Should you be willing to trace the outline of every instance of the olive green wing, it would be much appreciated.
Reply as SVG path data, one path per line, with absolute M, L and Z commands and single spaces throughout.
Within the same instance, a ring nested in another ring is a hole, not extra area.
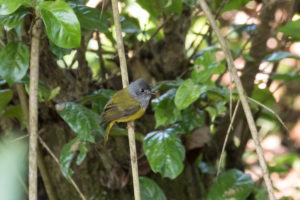
M 103 124 L 105 124 L 109 122 L 127 117 L 137 112 L 140 108 L 140 103 L 130 95 L 127 89 L 128 88 L 126 88 L 117 92 L 109 101 L 104 108 L 102 125 Z

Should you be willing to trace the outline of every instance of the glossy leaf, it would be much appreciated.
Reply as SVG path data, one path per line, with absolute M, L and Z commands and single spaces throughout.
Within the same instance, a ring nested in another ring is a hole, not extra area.
M 182 128 L 188 133 L 195 129 L 195 128 L 200 127 L 204 124 L 205 116 L 204 112 L 192 106 L 185 109 L 182 112 L 182 120 L 180 123 Z
M 293 81 L 300 82 L 300 74 L 292 73 L 288 73 L 284 74 L 275 74 L 270 76 L 272 77 L 269 77 L 273 80 L 280 80 L 289 81 Z
M 176 107 L 180 110 L 182 110 L 186 108 L 192 103 L 197 100 L 200 96 L 202 94 L 207 91 L 208 87 L 205 85 L 200 86 L 199 84 L 194 83 L 192 79 L 186 79 L 182 84 L 177 90 L 175 97 L 175 103 Z
M 280 51 L 281 52 L 275 52 L 270 55 L 267 56 L 264 60 L 264 61 L 269 62 L 277 62 L 285 58 L 291 58 L 300 59 L 300 56 L 294 55 L 296 54 L 292 54 L 288 52 L 284 52 Z
M 100 116 L 91 110 L 79 104 L 71 103 L 66 103 L 64 104 L 58 104 L 56 107 L 60 116 L 62 117 L 71 128 L 74 132 L 78 134 L 81 140 L 86 141 L 95 142 L 99 138 L 103 138 L 104 134 L 104 132 L 103 128 L 99 126 L 99 125 L 101 121 Z
M 253 189 L 254 187 L 254 183 L 251 178 L 251 176 L 240 171 L 235 169 L 232 169 L 227 171 L 221 175 L 219 177 L 212 186 L 209 191 L 207 198 L 207 200 L 225 200 L 234 199 L 243 200 L 247 198 Z
M 177 177 L 182 171 L 184 167 L 183 162 L 185 155 L 185 149 L 180 140 L 176 134 L 173 128 L 169 128 L 169 129 L 148 133 L 144 139 L 143 146 L 144 151 L 152 170 L 155 172 L 159 172 L 163 177 L 167 177 L 173 179 Z
M 99 9 L 88 7 L 84 5 L 81 4 L 69 3 L 70 5 L 73 9 L 77 16 L 79 21 L 82 28 L 89 30 L 93 30 L 95 29 L 101 32 L 107 32 L 108 28 L 108 22 L 106 16 L 102 14 L 102 16 Z
M 0 76 L 4 79 L 11 85 L 15 82 L 22 79 L 25 75 L 28 69 L 29 65 L 29 51 L 28 47 L 24 44 L 20 42 L 9 42 L 0 52 Z
M 30 6 L 31 6 L 31 0 L 0 0 L 0 15 L 8 15 L 16 11 L 21 5 Z
M 21 7 L 13 13 L 8 15 L 0 15 L 0 24 L 1 24 L 5 25 L 8 31 L 14 28 L 20 24 L 25 16 L 29 13 L 28 12 L 24 7 Z
M 180 120 L 181 120 L 181 114 L 180 112 L 175 105 L 174 100 L 176 89 L 171 89 L 161 96 L 157 98 L 152 100 L 152 107 L 155 112 L 156 127 L 160 126 L 161 125 L 168 125 Z
M 72 161 L 74 157 L 79 144 L 79 140 L 78 137 L 76 137 L 66 144 L 63 147 L 60 154 L 60 160 L 59 158 L 60 164 L 61 164 L 63 168 L 61 170 L 63 175 L 68 179 L 67 176 L 68 178 L 67 174 L 71 175 L 73 174 L 73 170 L 70 168 L 71 164 Z
M 8 89 L 2 89 L 4 90 L 0 90 L 0 117 L 1 115 L 4 111 L 4 110 L 9 102 L 10 102 L 13 96 L 13 94 L 12 90 Z
M 74 48 L 80 46 L 81 35 L 80 24 L 73 10 L 70 5 L 63 1 L 57 1 L 53 2 L 47 1 L 39 4 L 39 9 L 43 20 L 45 25 L 46 33 L 50 40 L 56 45 L 62 48 Z
M 293 21 L 290 22 L 281 27 L 281 28 L 277 31 L 282 32 L 286 35 L 291 36 L 296 40 L 300 40 L 299 31 L 300 33 L 300 18 L 299 20 Z
M 141 196 L 141 200 L 167 200 L 167 199 L 164 193 L 160 187 L 151 179 L 146 177 L 139 177 L 140 187 Z

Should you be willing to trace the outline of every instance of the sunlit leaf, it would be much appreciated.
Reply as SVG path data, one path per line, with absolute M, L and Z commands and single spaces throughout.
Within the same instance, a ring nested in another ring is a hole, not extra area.
M 74 48 L 80 46 L 81 35 L 80 24 L 73 10 L 70 5 L 63 1 L 57 1 L 53 2 L 47 1 L 39 4 L 39 8 L 42 18 L 44 22 L 47 35 L 52 42 L 56 45 L 63 48 Z
M 269 89 L 269 88 L 260 89 L 256 84 L 252 92 L 251 97 L 254 99 L 267 106 L 271 106 L 275 104 L 276 103 L 275 99 L 273 95 Z
M 185 149 L 180 140 L 176 134 L 173 128 L 168 129 L 159 131 L 155 131 L 147 134 L 148 135 L 144 138 L 143 147 L 144 151 L 152 170 L 155 172 L 159 172 L 163 177 L 168 177 L 172 179 L 176 178 L 182 171 L 184 167 L 183 162 L 185 155 Z
M 172 13 L 175 13 L 180 14 L 182 10 L 182 0 L 150 0 L 152 1 L 146 0 L 137 0 L 137 3 L 144 9 L 148 11 L 150 15 L 154 17 L 158 17 L 163 14 L 163 13 L 168 15 Z
M 29 51 L 28 47 L 24 44 L 20 42 L 9 42 L 0 52 L 0 76 L 4 79 L 11 85 L 15 82 L 22 79 L 25 75 L 28 69 L 29 65 Z
M 192 79 L 186 79 L 182 84 L 177 90 L 175 97 L 175 103 L 176 107 L 180 110 L 187 108 L 188 106 L 199 98 L 201 94 L 207 91 L 208 87 L 205 85 L 201 85 L 194 83 Z
M 175 105 L 174 101 L 176 90 L 177 89 L 171 89 L 161 96 L 157 98 L 152 100 L 152 107 L 155 112 L 156 127 L 160 126 L 161 125 L 166 125 L 171 124 L 179 120 L 181 120 L 181 114 L 180 112 Z
M 298 33 L 299 33 L 300 29 L 300 19 L 298 20 L 289 22 L 283 26 L 277 31 L 280 32 L 281 32 L 285 34 L 286 35 L 291 36 L 296 40 L 300 40 L 300 37 Z
M 31 4 L 31 0 L 0 0 L 0 15 L 8 15 L 16 11 L 21 5 L 30 6 Z
M 225 200 L 234 199 L 243 200 L 247 198 L 253 189 L 254 187 L 254 183 L 251 178 L 251 176 L 240 171 L 235 169 L 231 169 L 220 175 L 210 189 L 207 198 L 207 200 Z
M 20 7 L 19 9 L 12 13 L 8 15 L 0 15 L 0 24 L 2 24 L 6 26 L 7 30 L 10 30 L 14 28 L 20 24 L 25 16 L 29 13 L 28 12 L 24 7 Z
M 71 103 L 59 104 L 56 107 L 60 116 L 64 119 L 74 132 L 78 134 L 80 139 L 86 141 L 94 142 L 97 141 L 104 136 L 104 132 L 103 128 L 99 125 L 101 121 L 100 116 L 91 110 L 79 104 L 72 103 L 70 102 Z
M 139 177 L 140 187 L 141 196 L 141 200 L 167 200 L 167 199 L 164 193 L 161 189 L 152 179 L 145 177 Z

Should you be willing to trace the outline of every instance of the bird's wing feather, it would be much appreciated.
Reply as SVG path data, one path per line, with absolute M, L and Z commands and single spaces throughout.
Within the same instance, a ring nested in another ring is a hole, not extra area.
M 115 93 L 115 94 L 112 98 L 106 105 L 104 108 L 103 119 L 102 123 L 104 124 L 109 122 L 127 117 L 137 112 L 140 108 L 140 104 L 137 100 L 130 96 L 129 92 L 128 92 L 127 88 L 125 88 Z M 130 101 L 128 100 L 131 99 Z

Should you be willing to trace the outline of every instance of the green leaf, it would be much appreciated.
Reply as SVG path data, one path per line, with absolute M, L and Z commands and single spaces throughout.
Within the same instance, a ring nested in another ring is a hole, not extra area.
M 160 187 L 151 179 L 146 177 L 139 177 L 140 187 L 141 196 L 141 200 L 167 200 L 167 199 L 164 193 Z
M 72 139 L 69 143 L 65 144 L 62 149 L 60 154 L 60 158 L 59 160 L 63 168 L 64 169 L 61 169 L 63 175 L 68 179 L 67 176 L 67 174 L 71 175 L 73 174 L 73 170 L 70 167 L 72 161 L 75 155 L 75 153 L 77 149 L 80 142 L 79 141 L 78 137 Z
M 55 54 L 58 59 L 62 59 L 64 56 L 70 54 L 72 50 L 70 49 L 62 48 L 57 46 L 52 42 L 50 40 L 50 49 L 53 54 Z
M 16 11 L 21 5 L 30 6 L 31 6 L 31 0 L 0 0 L 0 15 L 8 15 Z
M 156 128 L 161 125 L 168 125 L 173 123 L 179 120 L 181 120 L 181 114 L 180 112 L 175 105 L 174 100 L 176 89 L 171 89 L 161 96 L 157 98 L 152 100 L 152 107 L 155 112 Z
M 176 81 L 162 81 L 156 84 L 156 85 L 152 87 L 152 91 L 161 90 L 165 90 L 174 88 L 178 88 L 182 83 L 183 81 L 184 80 L 180 79 Z
M 47 99 L 48 101 L 51 100 L 56 97 L 59 93 L 61 88 L 59 86 L 57 87 L 52 90 L 51 90 L 49 98 Z
M 97 140 L 104 137 L 104 132 L 103 128 L 99 126 L 99 125 L 101 121 L 100 116 L 91 110 L 79 104 L 74 104 L 76 103 L 68 102 L 70 103 L 60 104 L 56 105 L 56 107 L 60 116 L 64 119 L 74 132 L 78 134 L 80 139 L 84 141 L 88 141 L 92 142 L 99 141 Z
M 251 95 L 252 98 L 267 106 L 271 106 L 275 104 L 276 103 L 275 99 L 273 95 L 270 91 L 269 88 L 260 89 L 257 85 L 255 85 Z
M 56 45 L 63 48 L 74 48 L 80 46 L 81 35 L 80 24 L 73 10 L 70 5 L 63 1 L 57 1 L 53 2 L 47 1 L 39 4 L 39 9 L 46 28 L 46 33 L 50 40 Z
M 115 91 L 108 89 L 102 89 L 95 91 L 90 95 L 83 97 L 82 101 L 79 103 L 84 104 L 88 102 L 92 102 L 92 105 L 93 111 L 99 114 L 101 114 L 103 111 L 104 107 L 106 104 L 111 98 L 115 92 Z
M 5 117 L 11 118 L 15 118 L 19 120 L 19 121 L 22 126 L 25 125 L 24 122 L 24 117 L 22 109 L 20 105 L 15 105 L 17 106 L 7 106 L 5 110 L 5 111 L 2 116 Z M 1 114 L 1 110 L 0 112 Z
M 4 79 L 11 85 L 15 82 L 22 79 L 25 75 L 28 69 L 29 65 L 29 51 L 28 47 L 24 44 L 20 42 L 9 42 L 0 52 L 0 76 Z
M 29 13 L 28 12 L 24 7 L 20 7 L 19 9 L 9 15 L 0 15 L 0 24 L 1 24 L 5 25 L 8 31 L 14 28 L 20 24 L 25 16 Z
M 275 52 L 270 55 L 269 55 L 262 61 L 269 62 L 277 62 L 285 58 L 291 58 L 300 59 L 300 56 L 295 55 L 288 52 L 284 52 L 280 51 L 281 52 Z
M 182 0 L 182 2 L 189 6 L 191 8 L 192 8 L 197 5 L 197 0 Z
M 141 32 L 139 22 L 137 19 L 129 16 L 125 16 L 121 22 L 122 30 L 123 32 L 128 33 L 139 33 Z
M 300 74 L 292 73 L 288 73 L 284 74 L 275 74 L 271 75 L 270 79 L 271 78 L 273 80 L 280 80 L 289 81 L 293 81 L 300 82 Z
M 222 174 L 215 182 L 210 189 L 207 198 L 207 200 L 225 200 L 234 199 L 243 200 L 247 198 L 253 189 L 254 188 L 254 184 L 249 174 L 244 174 L 244 173 L 240 171 L 235 169 L 231 169 Z
M 70 181 L 67 175 L 68 174 L 71 176 L 73 174 L 73 170 L 71 168 L 71 164 L 76 154 L 75 154 L 78 150 L 79 152 L 78 156 L 77 154 L 76 164 L 79 165 L 83 162 L 87 155 L 90 149 L 90 145 L 79 136 L 77 136 L 77 137 L 71 140 L 71 141 L 64 145 L 60 154 L 60 158 L 59 160 L 64 169 L 61 169 L 62 173 L 68 181 Z
M 201 51 L 204 52 L 198 55 L 200 55 L 195 61 L 195 62 L 192 73 L 192 78 L 194 82 L 199 83 L 203 83 L 209 80 L 212 74 L 222 74 L 226 69 L 225 65 L 221 63 L 217 63 L 215 59 L 215 54 L 214 52 L 218 49 L 215 47 L 208 47 L 212 49 L 209 49 L 205 51 Z
M 195 129 L 195 128 L 200 127 L 204 124 L 205 119 L 205 115 L 204 112 L 194 107 L 188 107 L 188 108 L 183 110 L 182 113 L 182 120 L 180 123 L 182 128 L 188 133 Z
M 182 0 L 150 0 L 152 1 L 146 0 L 137 0 L 137 3 L 144 9 L 148 11 L 150 15 L 156 18 L 163 14 L 163 13 L 168 15 L 172 13 L 175 13 L 180 14 L 182 10 Z
M 12 90 L 8 89 L 2 89 L 4 90 L 0 90 L 0 117 L 1 115 L 4 111 L 4 110 L 9 102 L 10 102 L 13 96 L 13 94 Z
M 230 0 L 224 7 L 221 12 L 225 12 L 233 10 L 240 8 L 248 3 L 251 0 Z
M 192 79 L 186 79 L 182 84 L 177 90 L 175 97 L 175 103 L 176 107 L 180 110 L 182 110 L 186 108 L 192 103 L 197 100 L 200 96 L 202 94 L 207 91 L 208 87 L 205 85 L 200 86 L 200 85 L 194 83 Z
M 286 24 L 277 31 L 280 32 L 281 32 L 285 34 L 286 35 L 291 36 L 296 40 L 300 40 L 299 32 L 300 30 L 300 18 L 299 20 L 293 21 L 290 22 Z
M 184 167 L 183 162 L 185 155 L 185 149 L 180 140 L 176 134 L 173 128 L 169 128 L 169 129 L 148 133 L 144 139 L 143 146 L 144 151 L 152 170 L 155 172 L 159 172 L 163 177 L 168 177 L 172 179 L 176 178 L 182 171 Z
M 92 30 L 96 29 L 101 32 L 107 32 L 108 30 L 108 21 L 105 15 L 103 15 L 101 16 L 99 9 L 88 7 L 84 5 L 80 4 L 70 3 L 69 4 L 73 9 L 77 16 L 80 23 L 81 27 L 88 30 Z

